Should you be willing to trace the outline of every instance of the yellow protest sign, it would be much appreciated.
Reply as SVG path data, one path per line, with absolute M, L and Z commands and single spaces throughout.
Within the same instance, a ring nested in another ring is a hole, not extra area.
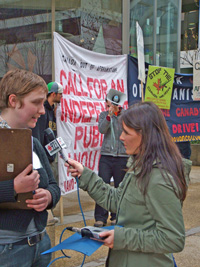
M 151 101 L 153 102 L 162 109 L 170 109 L 173 84 L 174 79 L 175 69 L 162 67 L 154 66 L 149 65 L 148 75 L 147 80 L 145 94 L 145 101 Z

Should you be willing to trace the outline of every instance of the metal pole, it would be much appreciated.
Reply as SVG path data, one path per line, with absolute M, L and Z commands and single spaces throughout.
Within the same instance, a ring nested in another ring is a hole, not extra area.
M 157 33 L 156 35 L 157 27 L 157 0 L 154 0 L 154 15 L 153 13 L 154 21 L 153 40 L 153 64 L 156 65 L 156 56 L 157 40 Z
M 198 30 L 198 49 L 200 49 L 200 0 L 199 1 L 199 14 L 198 27 L 199 25 Z
M 129 54 L 129 49 L 130 25 L 130 0 L 123 0 L 122 3 L 122 54 Z
M 180 59 L 181 43 L 181 20 L 182 4 L 182 0 L 179 1 L 178 11 L 177 26 L 178 24 L 177 31 L 177 59 L 176 72 L 180 73 Z
M 55 0 L 52 0 L 51 3 L 51 11 L 52 17 L 51 26 L 51 30 L 52 46 L 52 81 L 56 80 L 55 79 L 55 73 L 54 58 L 54 41 L 53 32 L 55 32 Z

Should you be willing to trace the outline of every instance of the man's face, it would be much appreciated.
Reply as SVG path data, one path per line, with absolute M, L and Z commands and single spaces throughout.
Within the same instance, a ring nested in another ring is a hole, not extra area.
M 111 105 L 111 102 L 107 100 L 106 103 L 106 110 L 110 110 L 109 109 Z
M 54 103 L 60 103 L 62 97 L 62 93 L 56 93 L 54 97 Z

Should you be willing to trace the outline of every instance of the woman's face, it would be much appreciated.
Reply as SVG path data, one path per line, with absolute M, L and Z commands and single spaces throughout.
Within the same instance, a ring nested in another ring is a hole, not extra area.
M 126 149 L 126 153 L 129 155 L 134 155 L 138 153 L 139 151 L 139 147 L 141 143 L 142 137 L 141 135 L 136 132 L 133 128 L 128 127 L 122 122 L 123 129 L 122 133 L 120 137 L 120 140 L 123 141 L 125 149 Z
M 15 107 L 15 112 L 16 116 L 15 125 L 16 128 L 34 128 L 36 125 L 38 119 L 41 115 L 45 114 L 44 103 L 46 99 L 46 94 L 43 88 L 42 87 L 38 87 L 23 98 L 23 102 L 22 107 L 19 100 L 17 99 Z

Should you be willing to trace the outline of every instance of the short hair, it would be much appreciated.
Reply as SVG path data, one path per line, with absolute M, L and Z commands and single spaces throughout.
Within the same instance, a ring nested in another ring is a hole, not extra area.
M 1 111 L 6 108 L 9 107 L 8 99 L 10 94 L 15 94 L 21 103 L 22 106 L 23 102 L 23 98 L 28 94 L 34 90 L 39 87 L 43 87 L 45 94 L 46 92 L 47 95 L 48 91 L 46 83 L 43 78 L 32 72 L 26 70 L 20 69 L 15 69 L 9 71 L 5 74 L 0 82 L 0 109 Z

